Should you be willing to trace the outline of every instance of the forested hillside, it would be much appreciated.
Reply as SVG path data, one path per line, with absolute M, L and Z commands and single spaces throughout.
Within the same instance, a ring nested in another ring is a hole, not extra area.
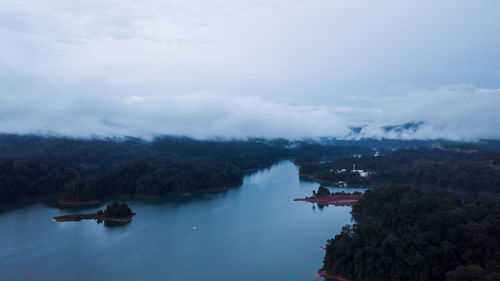
M 244 174 L 273 164 L 282 159 L 293 159 L 301 166 L 301 173 L 310 173 L 327 180 L 340 180 L 328 171 L 338 167 L 349 167 L 354 163 L 360 167 L 378 172 L 369 178 L 370 182 L 403 182 L 446 183 L 474 188 L 476 182 L 494 192 L 499 188 L 499 155 L 485 152 L 477 153 L 456 153 L 457 150 L 466 151 L 478 150 L 478 145 L 454 145 L 451 150 L 424 148 L 417 150 L 398 150 L 393 153 L 390 146 L 411 146 L 413 142 L 395 141 L 363 141 L 358 146 L 356 142 L 325 142 L 254 139 L 225 141 L 221 140 L 203 141 L 182 137 L 158 137 L 150 141 L 134 138 L 100 139 L 78 139 L 63 137 L 46 137 L 30 135 L 0 135 L 0 203 L 46 195 L 57 194 L 62 201 L 91 201 L 116 194 L 155 196 L 169 194 L 186 193 L 241 184 Z M 354 174 L 348 174 L 352 183 L 366 183 L 361 179 Z M 387 152 L 380 158 L 372 155 L 379 150 Z M 423 145 L 434 146 L 440 142 L 418 142 Z M 318 164 L 324 160 L 333 162 Z M 352 159 L 351 155 L 362 155 Z M 494 146 L 488 145 L 488 152 Z M 470 172 L 476 177 L 469 177 Z
M 432 186 L 440 188 L 451 188 L 466 191 L 500 193 L 500 153 L 487 151 L 470 151 L 466 152 L 448 149 L 418 148 L 420 149 L 403 149 L 381 156 L 368 155 L 340 159 L 332 162 L 302 165 L 300 170 L 301 174 L 310 176 L 332 184 L 341 181 L 346 182 L 350 185 L 379 186 L 389 184 L 404 184 L 418 186 Z M 365 171 L 369 174 L 363 178 L 359 172 L 351 172 L 353 165 L 359 170 Z M 345 172 L 337 172 L 345 168 Z
M 144 195 L 159 195 L 191 192 L 215 188 L 222 188 L 241 184 L 244 173 L 272 165 L 281 159 L 290 158 L 291 152 L 279 141 L 265 143 L 258 140 L 240 141 L 199 141 L 187 138 L 167 137 L 156 138 L 150 142 L 138 139 L 108 139 L 86 140 L 65 138 L 30 136 L 4 135 L 0 137 L 0 202 L 5 202 L 57 193 L 62 201 L 90 201 L 115 194 Z
M 149 141 L 136 138 L 82 139 L 63 137 L 47 137 L 32 135 L 5 135 L 0 135 L 0 202 L 5 202 L 53 194 L 57 194 L 62 201 L 91 201 L 115 194 L 142 195 L 160 195 L 192 192 L 215 188 L 221 188 L 241 184 L 244 174 L 261 168 L 268 167 L 282 159 L 294 159 L 298 162 L 317 162 L 323 159 L 336 159 L 354 154 L 365 154 L 374 152 L 371 148 L 348 143 L 344 146 L 323 144 L 318 142 L 258 139 L 201 141 L 183 137 L 162 136 Z
M 328 241 L 324 261 L 324 270 L 330 274 L 343 276 L 355 280 L 447 280 L 451 281 L 466 280 L 500 280 L 500 203 L 496 201 L 476 201 L 444 190 L 420 189 L 405 187 L 386 187 L 366 192 L 364 197 L 353 207 L 353 211 L 366 216 L 358 224 L 345 226 L 340 234 Z

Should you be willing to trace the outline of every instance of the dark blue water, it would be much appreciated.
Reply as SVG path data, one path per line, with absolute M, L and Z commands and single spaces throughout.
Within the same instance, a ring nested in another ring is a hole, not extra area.
M 53 216 L 75 213 L 75 210 L 62 210 L 40 203 L 0 213 L 0 280 L 232 280 L 320 280 L 315 273 L 322 266 L 325 241 L 339 232 L 342 226 L 351 222 L 350 207 L 331 206 L 320 209 L 307 202 L 293 202 L 294 198 L 309 196 L 319 185 L 312 182 L 299 182 L 298 168 L 287 161 L 245 177 L 243 185 L 224 192 L 200 194 L 189 198 L 175 197 L 159 201 L 147 202 L 135 200 L 126 200 L 136 214 L 133 222 L 122 226 L 110 227 L 92 220 L 58 223 L 51 220 Z M 331 188 L 332 191 L 349 190 L 354 189 Z M 85 213 L 99 208 L 77 211 Z

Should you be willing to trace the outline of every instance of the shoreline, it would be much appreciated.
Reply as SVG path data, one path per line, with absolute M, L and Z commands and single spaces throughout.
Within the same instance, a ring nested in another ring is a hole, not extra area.
M 164 197 L 173 196 L 189 197 L 199 193 L 210 192 L 226 191 L 230 189 L 230 187 L 214 187 L 216 188 L 211 188 L 199 190 L 188 192 L 172 193 L 168 193 L 159 195 L 139 194 L 120 194 L 115 196 L 119 196 L 118 197 L 122 196 L 141 199 L 156 199 Z M 97 200 L 83 201 L 70 201 L 58 200 L 57 203 L 63 206 L 75 206 L 96 205 L 102 203 L 102 199 L 95 199 Z
M 197 190 L 192 191 L 188 192 L 171 193 L 167 193 L 159 195 L 138 194 L 136 194 L 128 195 L 131 197 L 146 199 L 156 199 L 164 197 L 173 196 L 178 196 L 185 197 L 192 196 L 198 193 L 210 192 L 225 191 L 229 190 L 230 187 L 215 187 L 217 188 L 212 188 Z
M 317 272 L 319 276 L 334 280 L 339 281 L 350 281 L 352 280 L 348 279 L 338 276 L 328 274 L 325 270 L 318 270 L 318 272 Z
M 70 201 L 58 200 L 58 204 L 63 205 L 93 205 L 101 203 L 101 201 L 97 199 L 96 200 L 86 201 Z
M 325 180 L 323 180 L 314 176 L 311 174 L 307 174 L 299 173 L 299 177 L 304 177 L 317 182 L 320 183 L 331 186 L 336 186 L 336 182 L 329 181 Z

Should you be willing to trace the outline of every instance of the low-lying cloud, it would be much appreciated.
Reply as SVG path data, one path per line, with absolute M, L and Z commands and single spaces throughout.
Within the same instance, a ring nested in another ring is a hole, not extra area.
M 128 95 L 108 93 L 104 96 L 96 90 L 84 95 L 69 95 L 56 91 L 51 94 L 24 93 L 19 95 L 3 93 L 0 97 L 0 128 L 2 132 L 21 133 L 58 134 L 80 137 L 99 136 L 134 136 L 147 138 L 163 134 L 188 136 L 198 138 L 211 138 L 282 137 L 292 139 L 329 136 L 343 138 L 373 137 L 378 138 L 424 139 L 435 138 L 458 139 L 500 138 L 498 106 L 500 102 L 500 89 L 483 89 L 465 85 L 447 86 L 430 89 L 405 89 L 405 93 L 379 98 L 351 97 L 351 102 L 357 106 L 310 106 L 296 104 L 290 101 L 270 101 L 257 96 L 240 96 L 222 92 L 202 91 L 185 94 L 142 94 Z M 422 121 L 419 127 L 408 130 L 387 130 L 382 127 Z M 351 127 L 363 128 L 356 134 L 352 133 Z

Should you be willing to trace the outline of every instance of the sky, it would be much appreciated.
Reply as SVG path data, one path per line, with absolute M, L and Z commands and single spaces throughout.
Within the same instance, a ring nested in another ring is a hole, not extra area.
M 96 136 L 132 136 L 148 138 L 163 134 L 188 136 L 201 139 L 210 138 L 282 137 L 291 139 L 327 137 L 349 138 L 372 137 L 379 138 L 476 140 L 482 138 L 500 139 L 500 0 L 347 1 L 331 0 L 166 0 L 75 1 L 57 0 L 44 1 L 0 0 L 0 133 L 29 133 L 83 137 Z M 421 121 L 417 130 L 387 131 L 382 127 Z M 352 127 L 363 128 L 357 135 L 352 133 Z

